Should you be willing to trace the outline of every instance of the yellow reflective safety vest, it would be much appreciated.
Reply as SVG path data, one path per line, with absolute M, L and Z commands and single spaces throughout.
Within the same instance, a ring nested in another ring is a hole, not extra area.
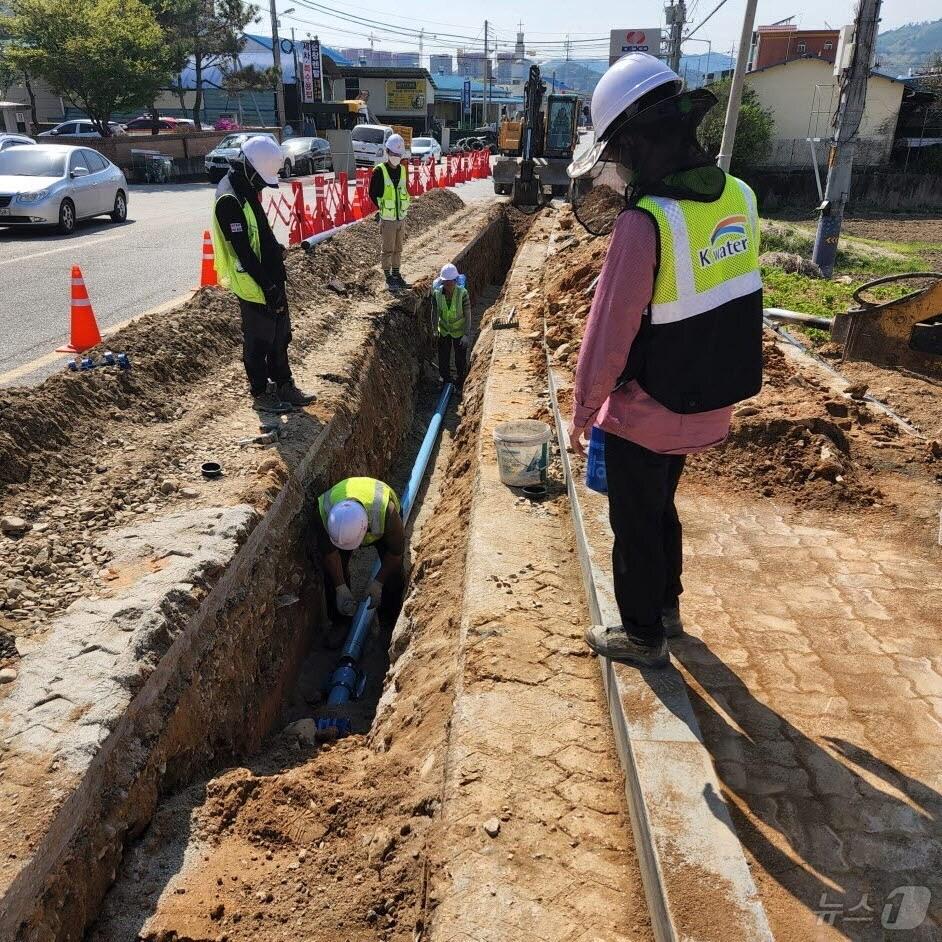
M 437 315 L 437 332 L 439 336 L 445 337 L 460 338 L 465 335 L 467 325 L 464 313 L 464 303 L 467 296 L 467 289 L 456 285 L 450 301 L 441 287 L 433 292 Z
M 707 412 L 754 396 L 762 386 L 762 285 L 759 261 L 759 222 L 755 195 L 745 182 L 726 174 L 722 195 L 712 202 L 644 195 L 635 206 L 650 215 L 657 229 L 659 253 L 652 298 L 620 381 L 636 380 L 648 394 L 672 411 L 683 414 Z
M 223 235 L 214 211 L 211 230 L 216 270 L 222 286 L 231 289 L 240 299 L 259 304 L 265 304 L 265 297 L 263 291 L 256 281 L 243 270 L 230 242 Z M 246 224 L 246 230 L 252 250 L 259 259 L 261 258 L 260 238 L 257 220 L 252 206 L 247 202 L 243 202 L 234 191 L 228 177 L 223 178 L 216 190 L 216 202 L 225 197 L 230 196 L 240 201 Z
M 390 175 L 388 167 L 385 162 L 378 165 L 384 179 L 384 189 L 380 201 L 379 207 L 381 218 L 385 220 L 400 220 L 406 217 L 409 207 L 411 198 L 408 189 L 408 166 L 404 163 L 400 163 L 400 173 L 398 186 L 394 184 Z
M 362 545 L 367 546 L 373 544 L 383 537 L 385 530 L 387 509 L 391 502 L 398 512 L 400 508 L 400 502 L 393 489 L 383 482 L 369 477 L 351 477 L 336 484 L 318 498 L 318 508 L 323 525 L 326 530 L 331 509 L 343 500 L 355 500 L 363 506 L 367 513 L 369 523 L 367 532 Z

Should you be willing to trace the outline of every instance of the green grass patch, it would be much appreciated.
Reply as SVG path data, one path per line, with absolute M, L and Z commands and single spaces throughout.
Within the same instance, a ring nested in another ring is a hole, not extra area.
M 858 306 L 853 297 L 853 291 L 870 278 L 856 278 L 849 283 L 812 278 L 794 273 L 786 273 L 778 269 L 764 266 L 762 270 L 764 290 L 764 306 L 769 307 L 778 307 L 806 314 L 828 317 L 847 311 Z M 913 284 L 909 282 L 877 286 L 867 292 L 867 296 L 875 300 L 889 300 L 903 296 L 913 290 Z

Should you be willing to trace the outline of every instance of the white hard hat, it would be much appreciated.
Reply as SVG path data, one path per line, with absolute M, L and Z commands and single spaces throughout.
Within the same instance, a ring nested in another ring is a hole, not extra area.
M 681 91 L 683 83 L 679 76 L 661 60 L 645 53 L 636 52 L 625 55 L 607 70 L 597 84 L 591 99 L 591 114 L 595 135 L 595 144 L 569 166 L 569 176 L 576 177 L 588 172 L 597 162 L 610 138 L 614 122 L 629 110 L 650 92 L 660 87 L 670 85 L 670 92 L 675 95 Z
M 332 543 L 341 550 L 352 551 L 361 546 L 368 529 L 368 518 L 366 510 L 359 502 L 351 499 L 346 499 L 335 505 L 331 510 L 328 516 L 327 528 L 329 537 Z
M 458 269 L 454 264 L 448 263 L 441 268 L 440 275 L 441 281 L 454 281 L 458 279 L 459 275 Z
M 260 135 L 249 138 L 241 147 L 243 156 L 268 186 L 277 187 L 279 182 L 278 175 L 283 166 L 284 160 L 280 147 L 272 138 Z
M 405 142 L 402 136 L 398 134 L 392 134 L 387 140 L 385 146 L 387 152 L 400 157 L 404 156 L 406 152 L 406 147 Z

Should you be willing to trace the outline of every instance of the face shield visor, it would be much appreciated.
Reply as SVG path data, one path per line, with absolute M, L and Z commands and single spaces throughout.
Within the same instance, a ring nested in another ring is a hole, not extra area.
M 634 144 L 640 136 L 655 140 L 659 133 L 681 140 L 686 139 L 695 140 L 696 129 L 718 99 L 705 88 L 673 95 L 639 110 L 629 109 L 612 124 L 602 140 L 595 141 L 574 159 L 568 168 L 571 184 L 571 195 L 574 215 L 589 233 L 602 236 L 610 233 L 619 214 L 630 205 L 637 180 L 642 167 L 636 166 L 638 149 Z M 672 172 L 673 168 L 665 165 L 664 173 Z

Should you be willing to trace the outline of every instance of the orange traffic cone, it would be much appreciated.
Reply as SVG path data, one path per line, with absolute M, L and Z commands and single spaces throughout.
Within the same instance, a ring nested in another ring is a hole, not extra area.
M 214 251 L 210 232 L 206 229 L 203 236 L 203 242 L 200 287 L 215 286 L 218 284 L 218 279 L 214 261 Z
M 73 266 L 71 278 L 70 344 L 57 348 L 55 352 L 68 353 L 79 353 L 100 344 L 102 340 L 79 266 Z

